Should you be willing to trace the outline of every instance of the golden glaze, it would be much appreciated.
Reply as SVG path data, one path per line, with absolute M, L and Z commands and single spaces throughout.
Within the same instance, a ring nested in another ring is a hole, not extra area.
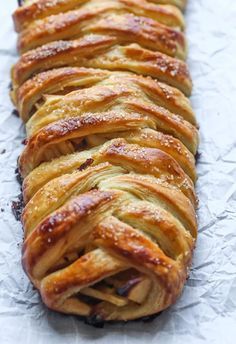
M 196 211 L 197 201 L 194 189 L 196 178 L 195 160 L 198 144 L 197 122 L 187 96 L 191 94 L 192 84 L 186 63 L 186 45 L 184 33 L 184 20 L 181 11 L 185 8 L 186 0 L 26 0 L 23 6 L 18 8 L 13 15 L 16 29 L 19 33 L 18 45 L 21 57 L 12 70 L 12 86 L 11 97 L 26 127 L 27 136 L 26 145 L 19 159 L 19 168 L 23 181 L 23 196 L 25 205 L 22 215 L 25 238 L 23 248 L 23 264 L 25 271 L 49 308 L 60 312 L 88 317 L 90 321 L 129 320 L 157 313 L 173 304 L 182 291 L 188 272 L 197 235 Z
M 95 0 L 91 1 L 85 0 L 57 0 L 51 1 L 45 0 L 41 0 L 32 3 L 27 6 L 19 7 L 15 12 L 13 16 L 16 30 L 19 32 L 30 25 L 36 20 L 46 18 L 50 15 L 54 15 L 82 7 L 84 5 L 88 4 L 93 6 L 101 3 L 101 0 Z M 183 9 L 185 1 L 181 0 L 167 0 L 153 1 L 153 3 L 146 2 L 142 0 L 120 0 L 115 3 L 110 0 L 106 0 L 104 3 L 113 5 L 115 9 L 130 11 L 133 11 L 138 14 L 144 15 L 148 15 L 155 18 L 164 24 L 179 27 L 177 26 L 183 27 L 184 23 L 180 14 L 176 8 L 171 6 L 165 6 L 168 5 L 176 5 Z M 161 6 L 156 4 L 162 4 Z
M 139 74 L 151 76 L 167 83 L 179 89 L 187 95 L 191 94 L 192 84 L 186 64 L 182 61 L 173 58 L 159 52 L 154 52 L 143 48 L 136 44 L 117 46 L 117 42 L 116 38 L 102 35 L 89 35 L 82 38 L 71 41 L 56 41 L 45 45 L 22 55 L 19 61 L 14 67 L 12 71 L 13 86 L 16 88 L 29 78 L 36 73 L 50 69 L 70 65 L 100 68 L 102 69 L 130 71 Z
M 141 16 L 137 16 L 132 13 L 125 13 L 121 10 L 116 12 L 113 3 L 110 5 L 102 4 L 99 0 L 99 5 L 90 8 L 76 10 L 52 16 L 48 19 L 37 21 L 26 29 L 19 35 L 18 46 L 20 52 L 22 53 L 39 46 L 57 40 L 63 40 L 90 34 L 105 34 L 115 38 L 120 44 L 129 43 L 135 41 L 145 48 L 149 48 L 152 50 L 158 50 L 172 56 L 176 56 L 181 58 L 185 58 L 185 40 L 183 34 L 178 30 L 173 29 L 161 24 L 154 19 Z M 130 9 L 134 8 L 133 4 Z

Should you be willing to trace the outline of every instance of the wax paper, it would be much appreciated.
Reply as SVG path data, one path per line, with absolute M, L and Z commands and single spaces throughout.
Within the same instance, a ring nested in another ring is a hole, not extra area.
M 151 322 L 133 322 L 126 324 L 107 325 L 101 330 L 86 325 L 73 316 L 64 316 L 48 310 L 43 306 L 37 293 L 32 287 L 21 267 L 21 247 L 23 234 L 20 222 L 16 221 L 11 211 L 11 203 L 21 191 L 15 177 L 16 160 L 23 147 L 21 142 L 24 137 L 24 128 L 19 118 L 12 114 L 13 107 L 8 97 L 11 65 L 17 60 L 16 41 L 11 18 L 11 14 L 17 5 L 15 0 L 1 0 L 0 17 L 0 223 L 0 344 L 22 344 L 68 344 L 87 343 L 108 344 L 142 343 L 175 344 L 197 343 L 232 344 L 236 342 L 236 122 L 236 0 L 190 0 L 186 13 L 187 33 L 189 44 L 189 65 L 194 84 L 193 94 L 191 99 L 200 125 L 201 146 L 199 150 L 197 191 L 200 201 L 198 213 L 199 221 L 199 235 L 191 272 L 182 295 L 176 304 Z

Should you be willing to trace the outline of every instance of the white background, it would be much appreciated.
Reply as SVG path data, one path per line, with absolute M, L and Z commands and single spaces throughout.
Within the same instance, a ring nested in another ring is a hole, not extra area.
M 106 325 L 104 329 L 95 329 L 85 325 L 74 317 L 60 315 L 46 310 L 22 271 L 20 260 L 21 253 L 22 231 L 20 224 L 16 222 L 10 210 L 11 202 L 19 193 L 19 187 L 14 176 L 14 170 L 16 166 L 16 159 L 22 148 L 21 141 L 25 134 L 20 120 L 11 114 L 12 106 L 8 97 L 8 90 L 10 67 L 16 61 L 15 38 L 10 15 L 16 6 L 16 0 L 2 0 L 0 14 L 0 154 L 0 207 L 5 211 L 0 214 L 0 343 L 44 344 L 48 343 L 57 344 L 96 343 L 123 344 L 128 343 L 189 344 L 232 344 L 236 342 L 236 169 L 236 0 L 190 0 L 186 15 L 189 46 L 189 64 L 194 83 L 192 102 L 199 121 L 201 134 L 200 159 L 198 164 L 199 180 L 196 188 L 200 199 L 199 220 L 199 237 L 190 278 L 178 303 L 151 323 L 135 322 L 128 324 Z

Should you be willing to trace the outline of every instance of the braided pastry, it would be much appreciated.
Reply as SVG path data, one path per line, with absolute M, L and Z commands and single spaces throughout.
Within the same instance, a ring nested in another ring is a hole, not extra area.
M 84 316 L 94 321 L 129 320 L 158 313 L 175 302 L 181 292 L 188 273 L 197 234 L 197 228 L 195 212 L 197 201 L 194 189 L 196 174 L 194 157 L 198 146 L 198 135 L 196 119 L 187 96 L 191 94 L 192 83 L 185 60 L 186 48 L 182 10 L 185 6 L 185 0 L 27 0 L 13 15 L 16 29 L 19 33 L 18 46 L 21 57 L 12 70 L 12 99 L 26 125 L 27 138 L 25 147 L 19 159 L 19 168 L 23 181 L 23 194 L 25 206 L 22 216 L 25 236 L 23 248 L 23 266 L 32 283 L 38 289 L 45 304 L 56 311 Z

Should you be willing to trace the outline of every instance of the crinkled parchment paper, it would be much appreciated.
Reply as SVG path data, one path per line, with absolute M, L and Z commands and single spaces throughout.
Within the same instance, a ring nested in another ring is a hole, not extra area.
M 21 267 L 21 253 L 22 231 L 20 223 L 16 221 L 11 212 L 11 202 L 20 192 L 14 173 L 17 157 L 22 149 L 21 141 L 24 137 L 24 129 L 19 119 L 11 114 L 13 109 L 8 96 L 10 66 L 17 60 L 11 14 L 16 6 L 16 0 L 1 0 L 0 21 L 0 223 L 0 344 L 22 344 L 68 344 L 84 343 L 121 344 L 125 343 L 192 344 L 204 343 L 211 344 L 236 344 L 236 123 L 236 0 L 190 0 L 186 14 L 189 45 L 189 64 L 194 83 L 192 102 L 200 124 L 201 143 L 198 167 L 199 178 L 197 186 L 198 195 L 200 199 L 199 216 L 199 236 L 190 277 L 177 304 L 150 323 L 134 322 L 127 324 L 107 325 L 102 329 L 95 329 L 84 324 L 75 317 L 61 315 L 47 310 L 41 303 L 37 292 L 33 290 Z

